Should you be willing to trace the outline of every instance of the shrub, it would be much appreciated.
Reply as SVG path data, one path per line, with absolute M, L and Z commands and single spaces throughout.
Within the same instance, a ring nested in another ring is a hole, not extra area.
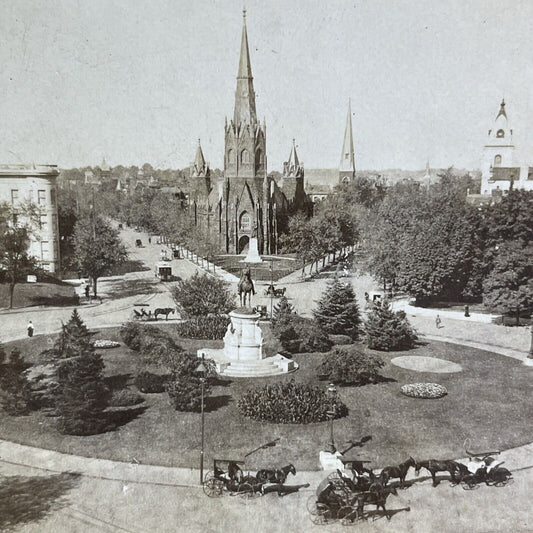
M 199 316 L 206 316 L 212 313 L 217 314 L 225 314 L 235 308 L 235 296 L 230 292 L 228 283 L 206 274 L 194 273 L 196 274 L 186 280 L 180 280 L 172 290 L 172 294 L 181 315 L 185 318 L 189 318 Z
M 404 395 L 416 398 L 429 399 L 436 399 L 447 395 L 447 390 L 444 386 L 434 383 L 416 383 L 412 384 L 408 384 L 401 387 L 401 391 Z
M 122 325 L 120 330 L 120 334 L 121 338 L 126 346 L 135 351 L 140 351 L 141 345 L 141 341 L 143 325 L 137 322 L 131 321 Z
M 296 331 L 299 341 L 298 352 L 326 352 L 330 350 L 333 345 L 326 332 L 314 321 L 300 317 L 296 325 Z
M 109 402 L 110 406 L 115 407 L 125 407 L 137 405 L 144 402 L 144 398 L 140 395 L 134 391 L 127 389 L 123 389 L 113 393 Z
M 254 420 L 281 423 L 299 423 L 303 424 L 328 420 L 327 412 L 330 408 L 330 401 L 327 397 L 325 390 L 305 384 L 300 384 L 292 380 L 288 382 L 272 384 L 259 388 L 249 389 L 243 393 L 238 402 L 238 407 L 241 414 Z M 347 407 L 337 399 L 335 407 L 335 417 L 338 418 L 347 415 Z
M 413 347 L 417 338 L 416 334 L 405 316 L 405 313 L 395 312 L 391 309 L 390 305 L 386 300 L 382 303 L 376 302 L 372 310 L 368 315 L 365 325 L 365 329 L 366 341 L 369 348 L 377 350 L 386 351 L 408 349 Z
M 218 340 L 223 339 L 230 321 L 229 317 L 222 315 L 211 315 L 207 316 L 200 316 L 189 319 L 177 324 L 177 334 L 181 337 L 196 339 Z
M 201 382 L 199 378 L 193 376 L 181 375 L 174 378 L 167 386 L 167 390 L 171 403 L 177 411 L 199 411 L 201 407 Z M 204 384 L 204 398 L 210 394 L 210 387 L 207 381 Z
M 155 374 L 148 371 L 142 371 L 137 374 L 135 381 L 135 385 L 141 392 L 146 393 L 160 393 L 165 391 L 165 386 L 169 380 L 170 376 L 166 375 Z
M 18 350 L 13 350 L 10 354 L 8 362 L 1 363 L 5 357 L 5 353 L 0 345 L 0 406 L 8 415 L 17 416 L 28 414 L 32 406 L 32 393 L 30 384 L 25 372 L 30 365 L 25 362 Z
M 361 320 L 359 309 L 352 286 L 348 283 L 343 283 L 336 277 L 329 282 L 325 292 L 318 303 L 318 307 L 313 312 L 314 317 L 317 322 L 326 333 L 333 334 L 344 334 L 350 336 L 353 340 L 358 339 Z
M 319 368 L 319 375 L 323 378 L 335 383 L 343 384 L 362 385 L 369 383 L 375 383 L 379 377 L 378 372 L 384 365 L 383 360 L 377 355 L 357 350 L 351 350 L 335 347 L 330 353 L 325 356 Z
M 353 343 L 353 339 L 347 335 L 337 334 L 330 334 L 329 337 L 330 341 L 335 345 L 348 345 Z

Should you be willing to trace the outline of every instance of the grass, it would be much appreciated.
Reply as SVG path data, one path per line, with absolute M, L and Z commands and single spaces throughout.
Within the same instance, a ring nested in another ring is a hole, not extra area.
M 530 400 L 531 378 L 519 361 L 471 348 L 432 342 L 405 353 L 446 359 L 461 365 L 464 371 L 453 374 L 424 373 L 403 369 L 389 363 L 399 353 L 381 354 L 386 363 L 381 373 L 385 379 L 378 384 L 359 387 L 339 387 L 339 395 L 349 409 L 349 416 L 334 423 L 335 438 L 340 450 L 349 439 L 358 440 L 367 434 L 373 437 L 362 449 L 353 451 L 370 460 L 373 467 L 398 463 L 410 455 L 420 460 L 432 458 L 455 458 L 464 456 L 463 442 L 469 437 L 473 449 L 504 449 L 530 442 L 532 438 L 530 421 L 533 416 L 533 407 Z M 16 418 L 0 414 L 0 437 L 17 442 L 79 455 L 145 463 L 173 466 L 197 466 L 200 435 L 200 413 L 178 413 L 171 408 L 167 394 L 145 394 L 146 409 L 134 419 L 111 432 L 86 437 L 62 436 L 54 429 L 54 420 L 38 413 Z M 261 423 L 240 417 L 236 401 L 245 389 L 276 381 L 293 379 L 326 388 L 327 384 L 316 379 L 316 370 L 324 354 L 300 354 L 294 357 L 300 365 L 299 372 L 278 378 L 224 380 L 215 384 L 206 405 L 205 425 L 206 459 L 208 466 L 214 458 L 243 458 L 245 454 L 264 443 L 279 437 L 277 446 L 250 455 L 247 464 L 250 468 L 293 462 L 297 469 L 318 469 L 318 453 L 328 440 L 328 424 L 290 425 Z M 101 351 L 106 363 L 106 375 L 120 386 L 132 387 L 135 374 L 141 366 L 139 355 L 123 347 Z M 399 392 L 402 384 L 425 381 L 440 383 L 448 389 L 448 395 L 438 400 L 423 400 L 406 397 Z M 40 362 L 39 352 L 53 340 L 50 335 L 6 344 L 7 350 L 16 343 L 31 362 Z M 222 345 L 220 341 L 196 341 L 181 339 L 181 345 L 188 350 Z M 118 328 L 100 331 L 96 337 L 119 341 Z
M 22 308 L 34 306 L 69 306 L 78 305 L 78 297 L 73 286 L 56 282 L 54 283 L 47 283 L 40 282 L 36 283 L 20 283 L 15 286 L 13 304 L 13 308 Z M 0 308 L 9 308 L 9 284 L 0 284 Z

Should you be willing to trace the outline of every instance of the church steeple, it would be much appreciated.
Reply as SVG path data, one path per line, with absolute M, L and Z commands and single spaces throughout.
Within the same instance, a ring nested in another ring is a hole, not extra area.
M 235 97 L 234 122 L 237 125 L 243 122 L 250 124 L 254 124 L 257 122 L 255 102 L 255 94 L 253 86 L 253 79 L 249 51 L 246 23 L 246 11 L 244 8 L 243 13 L 243 28 L 242 32 L 240 56 Z
M 344 182 L 353 180 L 355 176 L 355 160 L 354 147 L 352 123 L 351 100 L 349 100 L 348 112 L 347 117 L 342 151 L 339 169 L 339 181 Z
M 209 177 L 209 166 L 206 162 L 203 153 L 200 142 L 200 139 L 198 139 L 198 145 L 196 153 L 195 160 L 191 168 L 191 177 Z
M 504 116 L 507 120 L 507 115 L 505 109 L 505 102 L 503 98 L 502 101 L 500 105 L 500 109 L 497 116 L 496 117 L 496 121 L 500 116 L 500 115 Z

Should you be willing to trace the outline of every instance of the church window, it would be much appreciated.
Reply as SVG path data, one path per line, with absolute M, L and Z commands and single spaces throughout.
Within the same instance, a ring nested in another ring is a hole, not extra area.
M 241 164 L 247 164 L 250 162 L 250 158 L 249 153 L 245 148 L 241 153 Z
M 251 217 L 249 213 L 245 211 L 241 214 L 240 219 L 239 229 L 242 231 L 250 231 L 252 226 L 251 221 Z
M 348 160 L 350 155 L 349 153 L 345 153 L 345 159 Z
M 505 133 L 503 129 L 499 129 L 496 134 L 497 138 L 504 138 L 505 134 Z
M 502 160 L 502 156 L 498 154 L 494 158 L 494 167 L 498 167 L 501 166 Z
M 234 151 L 233 149 L 229 149 L 227 155 L 227 164 L 230 165 L 234 164 Z
M 260 166 L 264 164 L 264 158 L 263 153 L 261 149 L 258 149 L 256 153 L 256 166 Z

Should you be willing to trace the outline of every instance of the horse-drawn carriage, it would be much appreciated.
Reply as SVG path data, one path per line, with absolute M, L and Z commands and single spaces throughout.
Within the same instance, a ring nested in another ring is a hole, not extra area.
M 470 460 L 467 466 L 462 468 L 460 472 L 456 475 L 456 484 L 461 484 L 464 490 L 470 490 L 478 488 L 481 483 L 491 486 L 502 487 L 513 482 L 512 473 L 506 468 L 501 466 L 504 461 L 495 459 L 492 455 L 499 455 L 500 451 L 494 452 L 487 452 L 480 454 L 475 454 L 467 451 Z
M 266 290 L 265 288 L 264 294 L 265 296 L 269 296 L 276 297 L 276 298 L 284 296 L 286 291 L 286 287 L 278 289 L 272 284 L 270 284 Z

